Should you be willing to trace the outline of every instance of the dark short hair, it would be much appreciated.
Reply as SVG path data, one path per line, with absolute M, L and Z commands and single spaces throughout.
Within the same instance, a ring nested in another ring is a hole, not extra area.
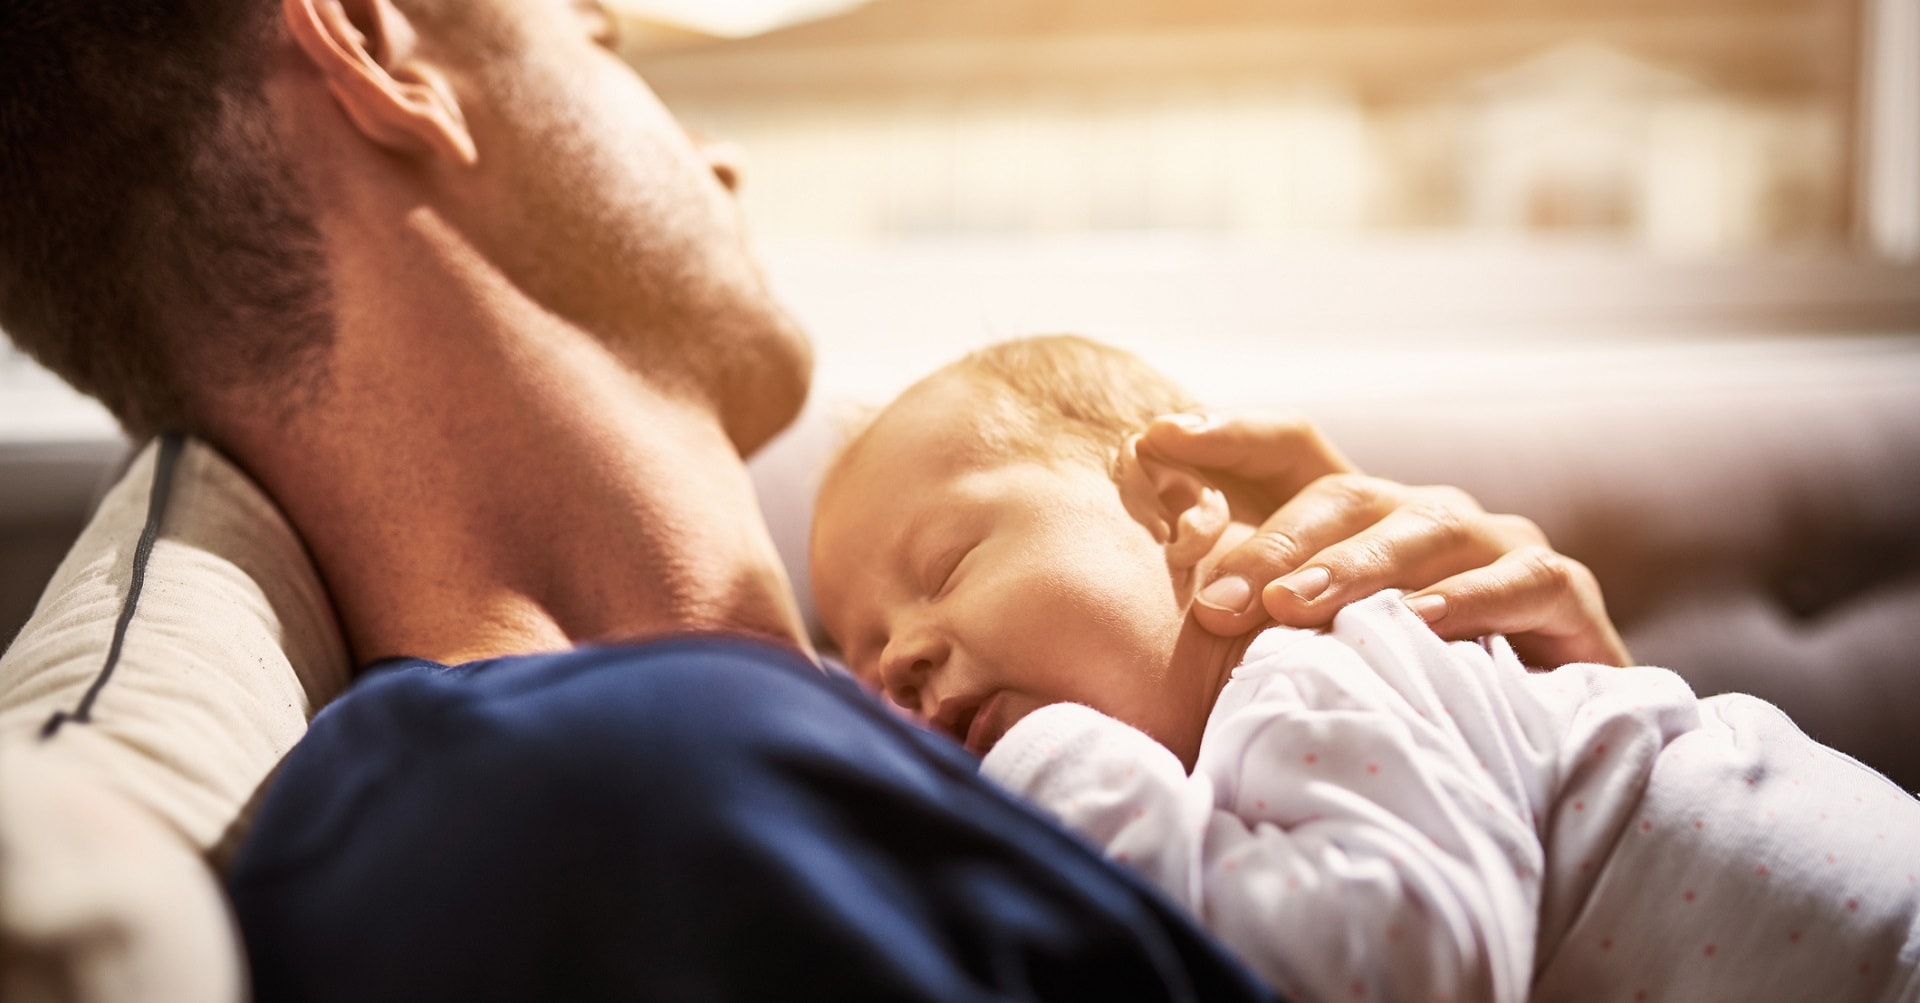
M 0 8 L 0 326 L 23 350 L 80 390 L 99 398 L 136 437 L 171 428 L 203 432 L 211 401 L 241 387 L 265 390 L 257 399 L 284 399 L 322 370 L 334 327 L 321 243 L 298 182 L 277 138 L 263 87 L 266 61 L 282 31 L 274 0 L 7 0 Z

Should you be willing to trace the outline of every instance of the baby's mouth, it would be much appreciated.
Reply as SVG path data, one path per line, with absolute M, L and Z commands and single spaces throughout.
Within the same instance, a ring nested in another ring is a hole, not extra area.
M 941 702 L 928 724 L 981 756 L 996 742 L 1010 724 L 1001 721 L 1006 703 L 1004 690 L 985 694 L 970 694 L 949 698 Z
M 984 756 L 1004 735 L 1013 723 L 1008 717 L 1009 701 L 1007 691 L 998 691 L 976 707 L 970 716 L 964 734 L 963 743 L 967 749 L 977 755 Z
M 965 742 L 982 706 L 986 701 L 986 695 L 969 694 L 950 698 L 941 701 L 931 718 L 927 719 L 928 725 L 959 742 Z

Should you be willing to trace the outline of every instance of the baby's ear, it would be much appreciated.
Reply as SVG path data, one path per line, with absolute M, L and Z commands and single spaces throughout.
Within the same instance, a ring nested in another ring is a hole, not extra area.
M 1152 532 L 1165 549 L 1169 567 L 1178 570 L 1192 570 L 1212 551 L 1230 524 L 1230 511 L 1225 495 L 1197 470 L 1165 460 L 1145 444 L 1141 435 L 1132 435 L 1123 443 L 1114 476 L 1123 503 L 1131 515 Z

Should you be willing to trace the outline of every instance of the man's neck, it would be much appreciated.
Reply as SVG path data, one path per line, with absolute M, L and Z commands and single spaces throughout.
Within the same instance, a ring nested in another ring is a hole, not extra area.
M 286 429 L 233 429 L 220 437 L 282 507 L 311 550 L 359 664 L 402 654 L 446 662 L 692 632 L 743 633 L 805 648 L 805 632 L 744 467 L 711 404 L 640 377 L 589 338 L 512 297 L 425 294 L 417 284 L 406 298 L 340 295 L 344 307 L 327 390 Z

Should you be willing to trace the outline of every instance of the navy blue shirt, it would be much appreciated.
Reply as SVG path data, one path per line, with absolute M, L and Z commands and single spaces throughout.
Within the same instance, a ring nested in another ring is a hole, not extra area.
M 949 741 L 906 725 L 850 681 L 824 673 L 797 653 L 745 641 L 707 638 L 499 659 L 452 668 L 415 660 L 383 664 L 322 713 L 279 771 L 229 879 L 260 1000 L 1258 1000 L 1272 995 L 1158 893 L 977 775 L 977 760 Z

